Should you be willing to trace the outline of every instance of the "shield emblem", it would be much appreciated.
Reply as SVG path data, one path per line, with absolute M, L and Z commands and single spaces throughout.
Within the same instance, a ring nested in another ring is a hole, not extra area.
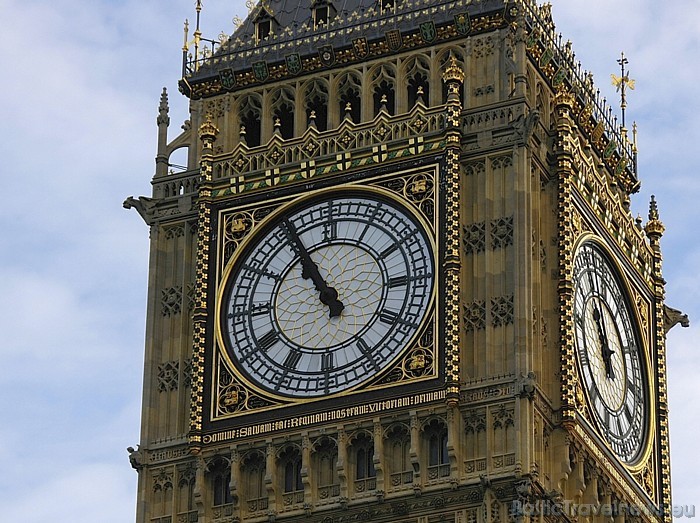
M 332 66 L 335 62 L 335 55 L 333 47 L 330 45 L 323 45 L 318 51 L 320 61 L 322 65 L 327 67 Z
M 287 69 L 290 74 L 295 75 L 302 71 L 303 65 L 302 67 L 302 62 L 298 53 L 293 53 L 285 57 L 286 65 Z
M 391 30 L 386 33 L 385 37 L 390 50 L 395 51 L 399 50 L 403 44 L 400 30 Z
M 454 20 L 456 28 L 458 33 L 462 35 L 466 35 L 470 32 L 471 28 L 471 21 L 468 13 L 461 13 L 454 16 Z
M 617 149 L 617 144 L 615 140 L 610 140 L 610 141 L 603 152 L 603 157 L 607 159 L 608 158 L 610 158 Z
M 368 52 L 369 53 L 367 40 L 364 36 L 356 39 L 353 39 L 352 44 L 354 53 L 357 58 L 362 59 L 368 56 Z
M 227 68 L 219 71 L 219 76 L 221 84 L 225 89 L 229 89 L 235 86 L 235 76 L 231 68 Z
M 262 82 L 266 80 L 269 76 L 269 72 L 267 64 L 265 61 L 260 61 L 253 64 L 253 72 L 255 79 Z
M 423 39 L 426 43 L 430 43 L 434 41 L 437 35 L 435 25 L 433 21 L 424 22 L 420 24 L 420 32 Z
M 566 70 L 564 67 L 560 67 L 555 74 L 552 81 L 554 87 L 561 85 L 564 81 L 566 77 Z
M 540 57 L 539 62 L 540 67 L 543 68 L 547 66 L 551 61 L 553 59 L 554 53 L 552 49 L 547 47 Z

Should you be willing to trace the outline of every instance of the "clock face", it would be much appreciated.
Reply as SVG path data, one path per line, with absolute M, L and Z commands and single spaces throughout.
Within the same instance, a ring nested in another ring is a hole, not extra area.
M 594 243 L 588 242 L 581 245 L 574 262 L 575 280 L 575 302 L 574 309 L 577 353 L 583 379 L 591 409 L 599 427 L 612 449 L 624 463 L 632 463 L 638 458 L 646 437 L 647 396 L 641 350 L 626 297 L 615 271 L 604 252 Z
M 422 222 L 403 205 L 377 191 L 356 191 L 352 193 L 327 192 L 286 207 L 272 216 L 234 261 L 224 287 L 220 323 L 225 346 L 235 365 L 255 385 L 274 395 L 290 397 L 318 397 L 350 389 L 370 379 L 391 365 L 417 335 L 433 301 L 435 275 L 432 244 Z

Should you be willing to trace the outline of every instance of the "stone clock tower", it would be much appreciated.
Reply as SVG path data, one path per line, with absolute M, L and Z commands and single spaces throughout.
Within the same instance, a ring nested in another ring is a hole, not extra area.
M 190 117 L 179 136 L 169 141 L 168 96 L 163 92 L 158 117 L 158 147 L 152 197 L 128 198 L 150 227 L 151 248 L 141 442 L 130 458 L 139 475 L 137 521 L 155 523 L 311 522 L 494 523 L 541 521 L 635 522 L 671 521 L 665 342 L 666 328 L 660 242 L 664 229 L 652 199 L 647 222 L 630 214 L 630 197 L 639 189 L 635 145 L 612 117 L 570 48 L 556 35 L 549 8 L 527 0 L 434 1 L 422 0 L 262 0 L 231 36 L 208 41 L 196 26 L 192 41 L 186 34 L 180 90 L 190 101 Z M 177 170 L 169 164 L 172 152 L 187 149 L 187 166 Z

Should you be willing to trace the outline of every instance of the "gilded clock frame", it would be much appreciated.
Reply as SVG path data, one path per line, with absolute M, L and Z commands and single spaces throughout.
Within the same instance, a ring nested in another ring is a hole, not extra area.
M 654 373 L 650 357 L 649 334 L 642 331 L 644 323 L 641 317 L 639 308 L 633 298 L 635 294 L 628 280 L 624 276 L 627 272 L 617 256 L 613 253 L 604 240 L 594 233 L 586 232 L 579 236 L 572 251 L 574 259 L 583 245 L 587 243 L 593 243 L 603 252 L 608 263 L 613 267 L 617 281 L 624 295 L 625 305 L 632 324 L 633 333 L 637 339 L 639 356 L 642 367 L 642 380 L 646 397 L 645 406 L 644 439 L 636 459 L 630 463 L 623 462 L 611 447 L 599 425 L 599 420 L 591 413 L 585 415 L 586 422 L 593 429 L 608 451 L 628 470 L 633 473 L 642 471 L 647 464 L 653 450 L 655 435 L 654 431 L 656 415 L 653 399 L 653 379 Z M 586 400 L 580 408 L 590 411 L 592 405 L 589 395 L 588 388 L 584 386 L 581 392 Z M 579 383 L 584 383 L 583 371 L 579 357 L 575 355 Z M 650 328 L 647 324 L 646 329 Z
M 213 331 L 209 375 L 208 424 L 247 415 L 297 405 L 306 405 L 340 397 L 347 398 L 358 392 L 379 391 L 404 385 L 437 380 L 444 372 L 445 351 L 439 340 L 438 290 L 442 284 L 440 275 L 441 209 L 439 203 L 440 173 L 444 168 L 438 160 L 411 168 L 397 169 L 388 174 L 379 174 L 335 185 L 330 185 L 307 192 L 299 191 L 243 205 L 222 207 L 217 212 L 214 270 L 215 299 L 211 309 Z M 226 350 L 220 312 L 224 299 L 226 284 L 240 257 L 269 224 L 288 210 L 325 194 L 344 191 L 377 195 L 395 202 L 409 212 L 425 231 L 433 255 L 435 276 L 427 311 L 414 335 L 396 357 L 375 376 L 353 386 L 328 396 L 305 398 L 293 398 L 275 395 L 259 387 L 239 371 Z M 228 373 L 238 384 L 233 388 L 241 392 L 253 406 L 246 405 L 239 409 L 224 413 L 216 406 L 222 392 L 220 380 L 222 371 Z M 235 243 L 234 249 L 226 256 L 224 224 L 230 224 L 232 216 L 238 216 L 248 230 Z M 424 375 L 409 376 L 405 369 L 409 357 L 425 352 L 431 367 Z M 255 223 L 244 218 L 262 209 L 265 216 Z M 388 379 L 400 369 L 403 374 L 396 380 Z M 440 380 L 435 390 L 444 388 L 444 383 Z

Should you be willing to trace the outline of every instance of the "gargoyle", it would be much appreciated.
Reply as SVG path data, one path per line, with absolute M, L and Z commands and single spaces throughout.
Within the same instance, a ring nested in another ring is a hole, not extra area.
M 681 311 L 677 309 L 672 308 L 664 304 L 664 325 L 666 334 L 676 325 L 680 323 L 682 327 L 690 327 L 690 322 L 688 316 Z
M 135 208 L 139 214 L 147 225 L 151 226 L 153 218 L 153 213 L 156 202 L 151 198 L 143 196 L 136 198 L 129 196 L 123 203 L 123 208 L 128 209 Z

